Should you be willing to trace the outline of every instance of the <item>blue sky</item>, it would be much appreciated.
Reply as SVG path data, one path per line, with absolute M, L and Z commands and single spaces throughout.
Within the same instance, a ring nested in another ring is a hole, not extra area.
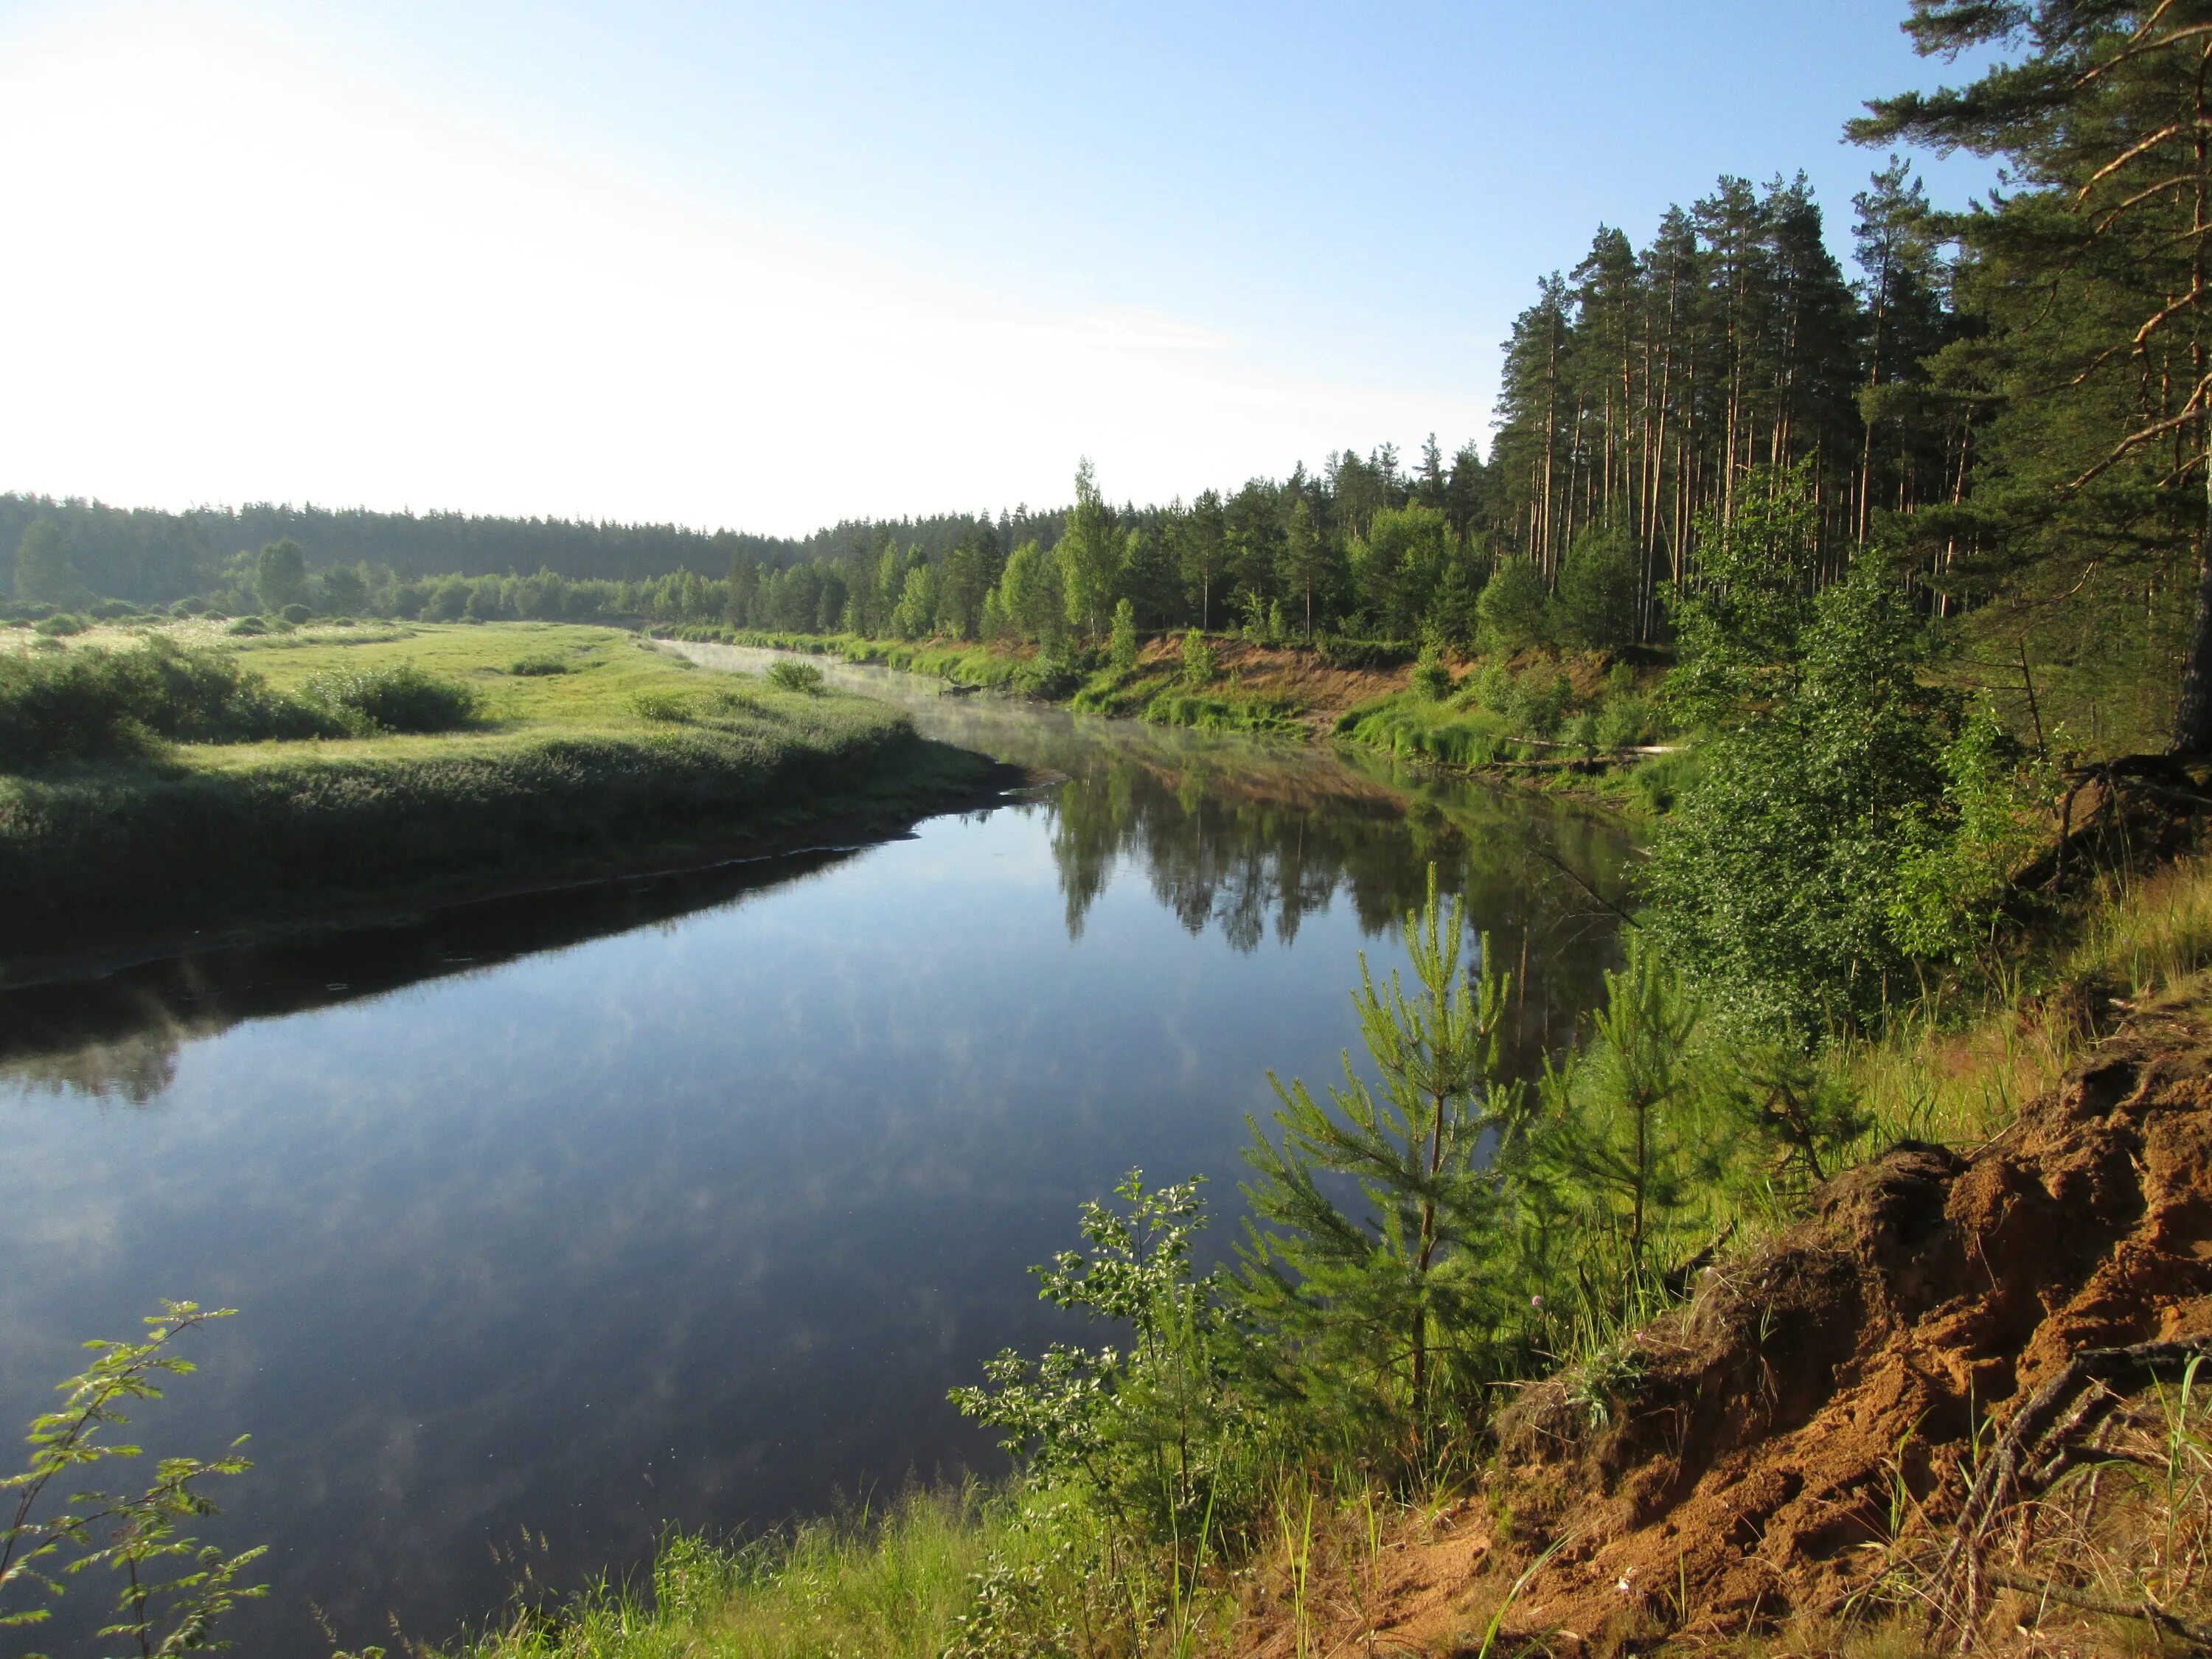
M 1161 498 L 1319 459 L 1328 447 L 1484 437 L 1500 341 L 1542 271 L 1572 265 L 1601 222 L 1645 238 L 1665 205 L 1705 191 L 1718 173 L 1808 173 L 1846 252 L 1850 197 L 1881 157 L 1840 143 L 1840 125 L 1870 95 L 1942 78 L 1898 33 L 1902 0 L 1352 7 L 424 4 L 80 4 L 0 9 L 0 83 L 20 131 L 0 140 L 0 185 L 43 205 L 56 242 L 103 273 L 0 276 L 0 300 L 56 324 L 42 417 L 0 438 L 9 486 L 161 502 L 251 496 L 663 519 L 792 532 L 842 516 L 1058 499 L 1079 453 L 1092 453 L 1110 495 Z M 1929 159 L 1932 192 L 1954 202 L 1994 180 L 1985 163 Z M 91 368 L 100 395 L 67 385 Z

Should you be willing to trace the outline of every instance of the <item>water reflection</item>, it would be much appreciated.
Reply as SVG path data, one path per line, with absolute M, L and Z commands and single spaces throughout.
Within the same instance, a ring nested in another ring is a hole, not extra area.
M 1080 937 L 1086 912 L 1124 861 L 1143 869 L 1158 901 L 1194 933 L 1212 927 L 1238 951 L 1254 951 L 1269 933 L 1288 945 L 1306 918 L 1346 897 L 1364 933 L 1381 934 L 1424 897 L 1427 866 L 1437 865 L 1441 888 L 1466 900 L 1471 931 L 1486 935 L 1524 985 L 1509 1045 L 1524 1064 L 1570 1033 L 1573 1012 L 1589 1005 L 1601 963 L 1590 945 L 1610 939 L 1637 848 L 1619 823 L 1570 801 L 1449 775 L 1362 750 L 1250 739 L 1099 719 L 995 696 L 945 696 L 933 680 L 815 658 L 832 683 L 901 702 L 925 735 L 1065 779 L 1043 793 L 1071 939 Z M 756 672 L 785 653 L 691 643 L 671 647 L 708 667 Z
M 1610 917 L 1542 853 L 1611 892 L 1630 852 L 1618 834 L 1574 811 L 1331 755 L 950 700 L 918 714 L 930 732 L 1057 775 L 1024 799 L 872 848 L 444 911 L 403 927 L 143 964 L 97 984 L 0 995 L 0 1425 L 26 1421 L 92 1335 L 122 1335 L 165 1294 L 245 1310 L 198 1352 L 204 1368 L 143 1424 L 153 1450 L 205 1449 L 250 1430 L 258 1467 L 207 1534 L 234 1547 L 270 1540 L 273 1594 L 236 1627 L 243 1651 L 328 1652 L 308 1610 L 319 1606 L 345 1646 L 444 1635 L 498 1605 L 525 1526 L 539 1581 L 567 1586 L 641 1562 L 663 1522 L 736 1528 L 996 1457 L 943 1402 L 989 1352 L 1068 1334 L 1021 1271 L 1067 1243 L 1074 1209 L 1134 1164 L 1164 1179 L 1207 1175 L 1217 1206 L 1234 1211 L 1246 1115 L 1268 1109 L 1267 1068 L 1325 1081 L 1357 1033 L 1346 993 L 1362 949 L 1386 972 L 1400 960 L 1386 926 L 1420 894 L 1430 860 L 1523 978 L 1517 1064 L 1565 1037 L 1612 956 Z

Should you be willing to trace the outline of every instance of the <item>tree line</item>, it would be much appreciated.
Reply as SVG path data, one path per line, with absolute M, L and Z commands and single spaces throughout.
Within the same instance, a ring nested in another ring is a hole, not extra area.
M 2204 156 L 2207 3 L 1983 3 L 1915 0 L 1905 29 L 1930 56 L 1991 47 L 2003 58 L 1969 86 L 1875 100 L 1850 131 L 1861 143 L 1968 149 L 2006 161 L 2008 186 L 1957 212 L 1935 210 L 1908 164 L 1893 156 L 1853 199 L 1851 270 L 1829 251 L 1822 207 L 1804 179 L 1721 178 L 1707 197 L 1666 210 L 1645 246 L 1605 226 L 1572 270 L 1545 276 L 1508 338 L 1493 439 L 1445 454 L 1432 435 L 1409 463 L 1389 443 L 1158 506 L 1110 505 L 1085 464 L 1067 507 L 840 524 L 800 540 L 645 526 L 264 507 L 167 514 L 0 495 L 0 546 L 52 522 L 82 590 L 127 598 L 252 602 L 249 547 L 289 541 L 342 600 L 391 614 L 632 616 L 788 631 L 1096 644 L 1124 601 L 1137 628 L 1240 628 L 1285 641 L 1323 632 L 1474 647 L 1655 643 L 1670 637 L 1668 599 L 1713 585 L 1703 556 L 1761 470 L 1798 475 L 1815 509 L 1813 586 L 1832 583 L 1870 546 L 1924 614 L 1969 617 L 2008 647 L 2179 684 L 2177 743 L 2212 749 L 2212 347 L 2204 307 L 2212 168 Z

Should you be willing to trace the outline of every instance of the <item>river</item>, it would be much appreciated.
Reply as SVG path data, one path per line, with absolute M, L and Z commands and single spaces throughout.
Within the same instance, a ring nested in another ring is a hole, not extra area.
M 253 1472 L 228 1484 L 205 1537 L 272 1547 L 256 1572 L 273 1588 L 228 1629 L 252 1653 L 444 1639 L 495 1613 L 525 1579 L 540 1592 L 638 1568 L 664 1523 L 738 1530 L 1002 1462 L 944 1401 L 994 1352 L 1072 1334 L 1023 1270 L 1073 1242 L 1077 1206 L 1139 1166 L 1154 1181 L 1207 1176 L 1217 1252 L 1232 1242 L 1247 1121 L 1272 1109 L 1267 1072 L 1328 1081 L 1357 1031 L 1348 994 L 1363 950 L 1382 971 L 1402 960 L 1390 929 L 1435 866 L 1504 963 L 1522 976 L 1508 1049 L 1524 1073 L 1568 1038 L 1616 949 L 1610 911 L 1633 848 L 1616 825 L 1568 805 L 1320 748 L 1161 730 L 994 698 L 941 696 L 933 681 L 825 663 L 833 678 L 905 703 L 927 734 L 1055 775 L 996 808 L 927 819 L 902 839 L 443 910 L 426 920 L 300 944 L 220 949 L 0 1000 L 0 1427 L 46 1408 L 87 1337 L 128 1335 L 162 1296 L 241 1310 L 191 1339 L 201 1368 L 133 1423 L 149 1450 L 206 1453 L 247 1431 Z M 39 1641 L 58 1650 L 111 1586 L 81 1577 Z M 689 647 L 719 667 L 759 667 L 761 654 Z

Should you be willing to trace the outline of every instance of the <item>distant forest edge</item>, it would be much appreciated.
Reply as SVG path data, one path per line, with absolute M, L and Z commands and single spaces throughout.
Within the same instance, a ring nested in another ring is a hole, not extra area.
M 1124 600 L 1139 629 L 1233 627 L 1276 641 L 1323 633 L 1458 648 L 1613 647 L 1667 641 L 1680 599 L 1718 586 L 1705 556 L 1779 477 L 1806 511 L 1770 559 L 1801 592 L 1826 588 L 1869 550 L 1924 616 L 1960 619 L 1984 666 L 2053 665 L 2090 703 L 2158 688 L 2130 726 L 2142 732 L 2172 716 L 2187 748 L 2212 748 L 2212 588 L 2201 585 L 2212 430 L 2211 229 L 2147 150 L 2105 169 L 2074 108 L 2098 89 L 2039 81 L 2012 98 L 1994 139 L 1970 102 L 1893 99 L 1852 127 L 1859 141 L 2005 149 L 2016 161 L 2015 188 L 1960 213 L 1935 210 L 1907 164 L 1893 158 L 1853 199 L 1854 276 L 1828 251 L 1821 207 L 1803 179 L 1722 178 L 1707 198 L 1666 211 L 1645 247 L 1605 227 L 1572 270 L 1544 277 L 1507 341 L 1492 442 L 1446 455 L 1432 436 L 1410 462 L 1389 444 L 1164 505 L 1112 507 L 1085 462 L 1067 508 L 840 524 L 798 540 L 652 526 L 266 507 L 166 513 L 0 496 L 0 549 L 36 532 L 17 560 L 15 606 L 90 599 L 276 611 L 292 605 L 428 619 L 619 618 L 805 632 L 1096 647 Z M 2163 61 L 2144 70 L 2150 93 L 2195 96 Z M 1945 49 L 1948 13 L 1912 25 Z
M 32 523 L 51 520 L 62 532 L 76 578 L 91 594 L 153 605 L 220 592 L 261 546 L 287 538 L 300 546 L 311 571 L 349 565 L 386 569 L 398 578 L 496 575 L 547 572 L 573 580 L 645 581 L 687 571 L 724 574 L 739 557 L 774 568 L 880 548 L 887 536 L 939 557 L 981 521 L 973 514 L 841 523 L 803 538 L 768 537 L 735 531 L 445 513 L 416 514 L 264 503 L 173 510 L 118 507 L 81 498 L 56 497 L 0 492 L 0 549 L 15 550 Z M 1064 514 L 1022 508 L 992 520 L 1004 532 L 1054 539 Z M 13 561 L 0 556 L 0 587 L 6 584 Z

